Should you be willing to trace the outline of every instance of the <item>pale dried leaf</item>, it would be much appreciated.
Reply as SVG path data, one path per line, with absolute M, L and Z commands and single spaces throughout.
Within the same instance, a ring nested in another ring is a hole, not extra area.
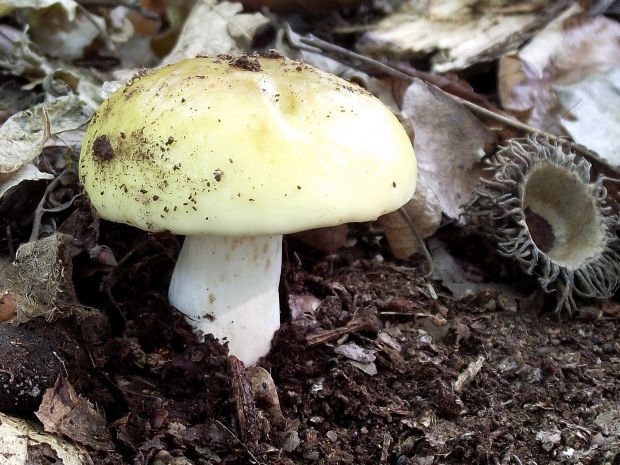
M 418 185 L 420 190 L 426 188 L 436 195 L 443 213 L 450 218 L 458 219 L 462 211 L 462 205 L 468 201 L 475 186 L 478 182 L 481 174 L 481 160 L 485 154 L 485 146 L 494 142 L 495 136 L 468 110 L 445 95 L 436 88 L 416 79 L 405 92 L 403 99 L 403 113 L 412 120 L 415 133 L 414 147 L 418 165 Z
M 225 1 L 218 4 L 210 0 L 199 0 L 193 8 L 182 29 L 174 49 L 162 61 L 162 65 L 174 63 L 186 58 L 194 57 L 198 55 L 213 56 L 229 52 L 242 47 L 251 40 L 258 28 L 269 21 L 261 13 L 241 13 L 243 8 L 241 4 Z
M 39 409 L 35 414 L 39 420 L 43 423 L 45 431 L 61 434 L 78 443 L 99 450 L 109 450 L 113 448 L 110 435 L 106 428 L 106 422 L 102 414 L 85 398 L 77 394 L 69 382 L 60 376 L 54 387 L 47 390 L 44 395 Z
M 517 52 L 511 52 L 500 59 L 498 74 L 498 86 L 500 98 L 504 108 L 516 114 L 525 122 L 535 127 L 561 135 L 566 135 L 559 123 L 561 118 L 573 109 L 561 104 L 555 91 L 556 87 L 574 84 L 592 75 L 608 71 L 620 66 L 620 24 L 603 16 L 592 17 L 583 14 L 578 4 L 573 6 L 551 22 L 526 45 Z
M 31 46 L 32 45 L 26 33 L 4 24 L 0 24 L 0 68 L 10 71 L 11 74 L 18 76 L 28 76 L 33 75 L 40 76 L 52 72 L 54 67 L 41 55 L 33 50 Z
M 29 460 L 35 458 L 37 450 L 48 446 L 52 450 L 63 465 L 83 465 L 92 464 L 92 460 L 86 451 L 70 442 L 61 439 L 51 434 L 47 434 L 31 423 L 17 417 L 10 416 L 0 413 L 0 455 L 3 465 L 21 465 L 33 463 Z
M 74 0 L 0 0 L 0 17 L 10 13 L 14 10 L 24 8 L 40 9 L 47 8 L 51 6 L 58 5 L 70 20 L 74 18 L 76 10 L 77 4 Z
M 0 203 L 3 196 L 10 190 L 17 186 L 24 181 L 50 180 L 54 177 L 52 174 L 39 171 L 37 167 L 32 164 L 27 164 L 16 172 L 10 175 L 0 176 Z
M 68 19 L 61 11 L 54 9 L 33 12 L 29 15 L 30 35 L 33 42 L 48 56 L 70 62 L 83 56 L 84 49 L 90 45 L 100 34 L 100 30 L 105 30 L 107 24 L 103 18 L 92 13 L 87 17 L 84 13 L 78 12 L 73 19 Z
M 13 173 L 32 161 L 35 157 L 39 155 L 48 137 L 61 132 L 75 129 L 84 124 L 90 119 L 93 109 L 88 107 L 75 95 L 58 98 L 48 103 L 40 104 L 11 116 L 0 128 L 0 174 Z
M 541 12 L 546 2 L 539 0 L 522 0 L 518 1 L 504 0 L 490 3 L 482 0 L 431 0 L 427 2 L 408 0 L 397 11 L 380 21 L 373 29 L 362 37 L 358 46 L 363 52 L 371 54 L 389 54 L 404 58 L 411 58 L 423 56 L 432 56 L 433 72 L 445 72 L 459 70 L 480 62 L 494 60 L 526 39 L 528 32 L 540 22 Z
M 369 363 L 375 361 L 376 357 L 376 350 L 364 348 L 354 343 L 349 343 L 343 345 L 337 346 L 334 350 L 335 354 L 341 355 L 351 360 L 363 363 Z
M 431 236 L 438 230 L 442 217 L 442 209 L 436 194 L 428 188 L 426 184 L 419 184 L 412 199 L 401 208 L 405 210 L 421 237 L 426 238 Z M 418 241 L 414 232 L 404 217 L 398 210 L 387 214 L 379 218 L 394 257 L 404 259 L 420 251 Z
M 570 110 L 570 114 L 563 117 L 561 123 L 573 140 L 595 151 L 610 165 L 616 168 L 620 168 L 620 66 L 609 72 L 593 75 L 580 82 L 565 86 L 556 86 L 556 92 L 563 107 Z

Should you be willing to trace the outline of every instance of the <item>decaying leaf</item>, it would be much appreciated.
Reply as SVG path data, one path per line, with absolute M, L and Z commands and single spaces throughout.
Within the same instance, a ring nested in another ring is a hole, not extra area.
M 74 0 L 0 0 L 0 17 L 9 14 L 16 9 L 26 8 L 39 9 L 46 8 L 57 5 L 62 8 L 62 9 L 70 20 L 74 18 L 76 10 L 77 4 Z
M 334 252 L 345 245 L 347 238 L 347 232 L 348 228 L 346 224 L 338 226 L 314 229 L 293 234 L 292 236 L 317 250 L 327 253 Z
M 71 61 L 82 57 L 84 49 L 94 41 L 106 27 L 105 19 L 90 12 L 87 16 L 79 11 L 70 19 L 58 9 L 49 9 L 33 12 L 29 15 L 30 35 L 32 39 L 43 52 L 48 56 L 71 62 Z
M 561 124 L 571 137 L 574 140 L 597 152 L 607 163 L 616 168 L 620 168 L 620 67 L 611 71 L 599 74 L 592 75 L 580 82 L 569 85 L 556 87 L 556 92 L 563 108 L 569 110 L 569 114 L 565 114 L 561 119 Z
M 54 387 L 47 390 L 44 395 L 39 409 L 36 413 L 37 418 L 43 423 L 45 431 L 63 435 L 79 444 L 98 450 L 112 450 L 113 446 L 110 435 L 106 427 L 106 422 L 101 412 L 95 409 L 93 405 L 86 399 L 77 394 L 69 382 L 62 377 L 59 377 Z
M 403 113 L 412 119 L 415 135 L 414 145 L 418 166 L 418 185 L 420 189 L 426 188 L 436 195 L 444 215 L 457 220 L 462 212 L 461 206 L 467 202 L 480 177 L 481 170 L 480 161 L 485 155 L 485 147 L 495 141 L 495 135 L 461 105 L 455 102 L 435 88 L 416 79 L 405 92 L 402 105 Z M 436 214 L 431 211 L 426 216 L 433 219 Z M 434 203 L 426 202 L 429 208 Z
M 431 237 L 438 229 L 442 218 L 442 209 L 436 194 L 425 184 L 418 184 L 413 198 L 401 208 L 405 210 L 421 238 Z M 399 210 L 385 215 L 379 218 L 392 252 L 396 258 L 405 259 L 419 251 L 419 246 L 416 234 L 412 229 L 407 220 Z
M 4 179 L 0 175 L 0 202 L 5 193 L 6 193 L 24 181 L 48 180 L 53 178 L 52 174 L 39 171 L 37 167 L 32 164 L 27 164 L 11 175 L 8 176 L 4 175 L 9 179 Z
M 573 6 L 547 25 L 526 45 L 517 52 L 511 52 L 502 57 L 499 64 L 498 79 L 499 94 L 503 107 L 517 115 L 525 122 L 535 127 L 561 135 L 565 134 L 559 123 L 561 118 L 569 112 L 578 113 L 580 108 L 565 107 L 558 99 L 556 93 L 556 86 L 565 86 L 577 83 L 589 76 L 605 72 L 620 66 L 620 24 L 603 16 L 592 17 L 583 13 L 578 5 Z
M 258 9 L 266 7 L 275 12 L 319 12 L 334 9 L 354 6 L 360 4 L 362 0 L 240 0 L 244 7 L 251 9 Z
M 493 60 L 522 42 L 527 38 L 527 34 L 541 22 L 543 8 L 547 2 L 540 0 L 522 0 L 518 1 L 506 0 L 491 2 L 480 0 L 432 0 L 425 2 L 408 0 L 396 12 L 380 21 L 373 30 L 365 34 L 358 45 L 363 52 L 371 54 L 389 54 L 404 58 L 411 58 L 423 56 L 432 56 L 433 70 L 438 73 L 463 69 L 476 63 Z
M 26 33 L 4 24 L 0 24 L 0 68 L 8 70 L 13 74 L 18 76 L 31 75 L 41 76 L 53 71 L 53 66 L 41 55 L 33 50 L 31 42 Z
M 92 114 L 93 110 L 89 108 L 75 95 L 60 97 L 48 103 L 40 104 L 11 116 L 0 128 L 0 174 L 13 173 L 32 161 L 41 151 L 45 142 L 51 135 L 77 128 L 88 121 Z
M 229 52 L 235 49 L 241 48 L 243 44 L 251 41 L 257 29 L 269 21 L 261 13 L 241 13 L 243 8 L 241 4 L 225 1 L 217 4 L 211 0 L 199 0 L 193 8 L 182 29 L 174 49 L 163 59 L 162 65 L 174 63 L 183 59 L 199 55 L 212 56 Z
M 88 465 L 93 463 L 87 452 L 69 441 L 63 440 L 51 434 L 46 434 L 33 424 L 17 417 L 10 416 L 0 413 L 0 455 L 3 465 L 16 465 L 50 463 L 69 465 Z M 55 462 L 49 462 L 50 458 Z
M 70 314 L 78 304 L 72 282 L 72 258 L 77 252 L 75 240 L 70 236 L 62 234 L 55 234 L 44 239 L 23 244 L 17 251 L 15 264 L 10 266 L 9 272 L 13 277 L 8 282 L 2 283 L 4 289 L 15 294 L 18 306 L 16 322 L 24 322 L 39 316 L 50 319 L 57 314 Z

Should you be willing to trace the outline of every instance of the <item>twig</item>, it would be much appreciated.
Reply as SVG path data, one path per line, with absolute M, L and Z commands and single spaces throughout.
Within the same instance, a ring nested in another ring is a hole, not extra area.
M 462 392 L 466 385 L 468 385 L 475 377 L 483 366 L 485 362 L 485 356 L 480 355 L 477 359 L 470 363 L 466 369 L 461 373 L 459 375 L 454 383 L 453 388 L 454 392 L 458 395 Z
M 257 419 L 252 388 L 247 375 L 247 372 L 243 363 L 238 358 L 233 355 L 229 355 L 227 360 L 232 382 L 232 389 L 235 402 L 238 426 L 241 437 L 244 441 L 249 441 L 253 442 L 257 439 L 258 435 Z
M 363 315 L 357 315 L 344 326 L 306 337 L 306 343 L 309 347 L 313 347 L 336 340 L 346 334 L 364 331 L 378 331 L 380 328 L 380 323 L 375 315 L 365 314 Z
M 54 178 L 47 187 L 35 211 L 34 215 L 33 224 L 30 237 L 29 238 L 29 242 L 37 240 L 39 236 L 42 218 L 43 214 L 47 211 L 44 207 L 46 201 L 49 194 L 57 187 L 60 182 L 61 178 L 67 173 L 68 173 L 68 169 L 64 169 L 56 178 Z
M 396 78 L 412 82 L 417 76 L 398 70 L 393 67 L 379 61 L 323 40 L 312 35 L 300 37 L 299 41 L 306 46 L 313 47 L 312 51 L 316 52 L 319 50 L 336 57 L 345 58 L 350 61 L 357 62 Z M 560 137 L 505 116 L 450 93 L 425 80 L 430 85 L 435 87 L 446 96 L 463 105 L 476 114 L 502 123 L 512 128 L 534 135 L 540 135 L 548 138 L 553 144 L 562 139 Z M 596 153 L 580 144 L 572 143 L 576 152 L 602 162 L 601 157 Z M 290 27 L 286 23 L 285 28 L 285 35 L 292 46 L 300 48 L 295 41 L 291 40 Z M 618 168 L 605 164 L 609 168 L 620 173 Z
M 434 271 L 434 261 L 425 243 L 423 238 L 416 227 L 415 224 L 409 215 L 405 208 L 401 207 L 399 211 L 401 215 L 407 224 L 415 238 L 419 249 L 420 249 L 427 263 L 428 270 L 422 278 L 427 278 L 433 275 Z
M 260 461 L 256 458 L 246 444 L 237 437 L 233 431 L 224 424 L 218 420 L 216 418 L 215 423 L 223 429 L 239 442 L 245 449 L 248 454 L 251 458 L 251 459 L 255 461 L 257 465 L 262 465 Z

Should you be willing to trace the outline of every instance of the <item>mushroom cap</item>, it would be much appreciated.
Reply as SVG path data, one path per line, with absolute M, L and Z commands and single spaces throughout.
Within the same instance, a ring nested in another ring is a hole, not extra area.
M 302 63 L 277 57 L 242 56 L 236 58 L 225 56 L 188 59 L 134 78 L 102 104 L 89 126 L 83 143 L 80 161 L 80 178 L 95 208 L 103 219 L 130 224 L 149 231 L 168 230 L 176 234 L 195 235 L 202 234 L 249 236 L 281 234 L 357 221 L 367 221 L 398 208 L 410 199 L 414 191 L 417 171 L 414 151 L 406 132 L 391 111 L 364 89 Z

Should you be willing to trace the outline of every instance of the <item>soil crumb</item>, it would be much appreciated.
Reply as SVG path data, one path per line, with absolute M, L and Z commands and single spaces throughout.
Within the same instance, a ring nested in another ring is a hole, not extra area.
M 262 71 L 261 66 L 257 58 L 246 55 L 241 55 L 230 60 L 229 61 L 229 65 L 240 68 L 247 71 L 258 72 Z
M 95 158 L 99 161 L 109 161 L 113 159 L 115 155 L 114 151 L 111 145 L 107 136 L 103 135 L 96 138 L 93 145 L 93 153 Z

